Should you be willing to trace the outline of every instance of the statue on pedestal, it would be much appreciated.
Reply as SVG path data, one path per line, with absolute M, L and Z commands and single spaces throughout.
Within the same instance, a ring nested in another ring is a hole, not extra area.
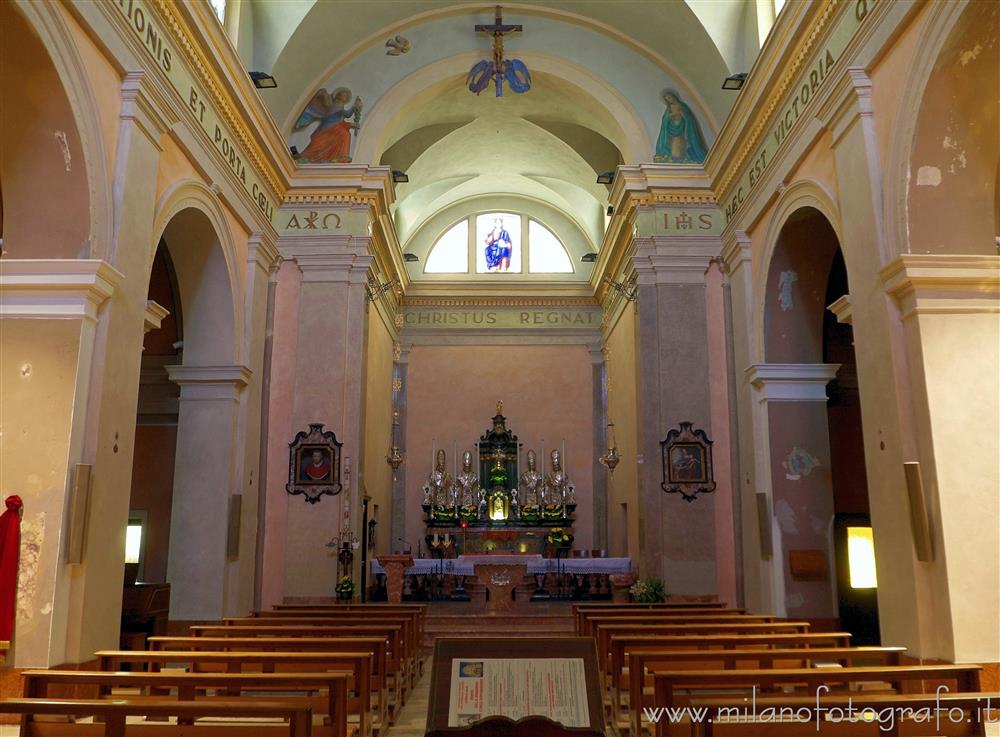
M 446 469 L 445 451 L 442 449 L 437 451 L 435 467 L 423 487 L 424 495 L 424 505 L 429 505 L 435 510 L 442 508 L 454 510 L 456 503 L 455 491 L 452 478 Z
M 478 473 L 472 469 L 472 453 L 466 450 L 463 455 L 463 463 L 462 472 L 455 478 L 455 492 L 460 516 L 469 520 L 481 518 L 481 509 L 484 497 L 481 493 Z
M 537 469 L 537 457 L 533 449 L 527 452 L 527 470 L 521 474 L 519 481 L 521 517 L 525 519 L 537 518 L 540 514 L 540 509 L 543 503 L 542 496 L 544 479 Z
M 557 448 L 551 451 L 551 469 L 544 482 L 543 499 L 546 504 L 563 505 L 576 503 L 575 494 L 575 485 L 569 480 L 562 467 L 561 454 Z

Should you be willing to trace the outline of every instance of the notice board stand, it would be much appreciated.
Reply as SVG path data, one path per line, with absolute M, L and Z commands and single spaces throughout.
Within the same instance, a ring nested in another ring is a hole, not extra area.
M 596 642 L 591 638 L 576 637 L 558 638 L 440 638 L 436 640 L 430 686 L 428 713 L 425 737 L 605 737 L 604 707 L 597 662 Z M 491 716 L 467 726 L 449 726 L 449 710 L 452 687 L 452 662 L 457 659 L 465 661 L 480 659 L 523 659 L 537 661 L 553 659 L 578 659 L 583 661 L 589 726 L 581 727 L 567 727 L 544 716 L 530 715 L 516 721 L 503 716 Z

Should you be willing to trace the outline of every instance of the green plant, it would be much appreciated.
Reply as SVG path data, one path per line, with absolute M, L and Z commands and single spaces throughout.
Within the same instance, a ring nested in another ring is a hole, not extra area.
M 569 547 L 572 543 L 574 539 L 573 535 L 564 531 L 561 527 L 556 527 L 551 530 L 546 538 L 548 543 L 557 547 Z
M 638 581 L 629 588 L 630 595 L 633 601 L 643 603 L 653 603 L 665 601 L 667 594 L 664 584 L 661 580 L 653 578 Z
M 340 598 L 349 598 L 354 595 L 355 586 L 353 580 L 348 576 L 343 576 L 335 586 L 335 591 Z

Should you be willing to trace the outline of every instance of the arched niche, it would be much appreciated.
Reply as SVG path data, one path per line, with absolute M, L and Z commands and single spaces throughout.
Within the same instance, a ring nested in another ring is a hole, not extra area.
M 91 197 L 88 179 L 87 157 L 76 118 L 76 113 L 52 58 L 33 26 L 13 2 L 2 2 L 0 8 L 0 94 L 5 109 L 0 118 L 0 139 L 5 143 L 0 160 L 0 195 L 3 199 L 0 223 L 5 258 L 26 259 L 87 258 L 91 256 Z
M 927 76 L 916 110 L 904 103 L 901 116 L 916 119 L 912 139 L 903 138 L 904 145 L 912 140 L 907 157 L 905 232 L 909 252 L 918 253 L 995 255 L 995 239 L 1000 231 L 1000 108 L 996 94 L 1000 86 L 1000 4 L 989 2 L 969 2 L 956 19 L 928 69 L 916 71 Z

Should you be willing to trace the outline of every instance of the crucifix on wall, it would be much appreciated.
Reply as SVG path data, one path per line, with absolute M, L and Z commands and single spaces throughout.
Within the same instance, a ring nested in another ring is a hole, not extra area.
M 519 59 L 504 59 L 504 36 L 509 33 L 522 32 L 524 27 L 520 24 L 511 24 L 507 25 L 503 23 L 501 5 L 495 7 L 495 19 L 492 25 L 476 24 L 473 29 L 478 33 L 490 33 L 493 37 L 493 60 L 483 59 L 473 66 L 467 77 L 467 83 L 470 90 L 478 95 L 493 79 L 497 98 L 502 96 L 504 79 L 516 94 L 528 91 L 531 85 L 530 75 L 525 64 Z

